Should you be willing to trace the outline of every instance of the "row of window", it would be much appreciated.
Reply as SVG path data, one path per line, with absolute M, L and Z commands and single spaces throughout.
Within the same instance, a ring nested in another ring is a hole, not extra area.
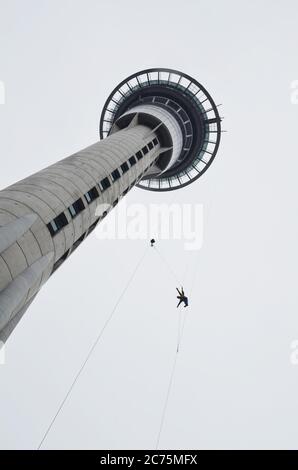
M 123 176 L 127 171 L 147 154 L 151 150 L 158 144 L 157 138 L 155 138 L 133 156 L 130 157 L 127 162 L 122 163 L 120 167 Z M 47 226 L 52 236 L 56 235 L 61 230 L 68 224 L 68 220 L 64 212 L 55 217 L 52 221 L 47 224 Z M 79 198 L 72 204 L 67 209 L 70 215 L 73 219 L 85 209 L 85 205 L 82 198 Z M 90 204 L 99 197 L 99 192 L 95 185 L 83 196 L 88 204 Z M 105 177 L 100 181 L 99 186 L 102 193 L 112 185 L 109 177 Z M 113 182 L 117 181 L 121 176 L 119 169 L 115 169 L 110 176 Z M 124 195 L 132 186 L 135 182 L 122 194 Z M 142 173 L 142 177 L 149 167 Z M 118 200 L 113 204 L 116 205 Z M 129 161 L 130 167 L 128 164 Z
M 106 217 L 108 211 L 104 211 L 101 217 L 97 218 L 96 220 L 89 228 L 79 239 L 75 241 L 71 248 L 68 249 L 55 263 L 53 267 L 52 273 L 56 271 L 66 259 L 69 255 L 71 253 L 78 247 L 85 238 L 87 236 L 94 230 L 97 225 L 99 221 Z M 141 179 L 144 173 L 152 166 L 156 162 L 152 162 L 146 168 L 141 175 L 128 186 L 119 198 L 116 199 L 113 203 L 113 207 L 115 207 L 118 203 L 120 199 L 122 197 Z
M 52 236 L 56 234 L 61 230 L 68 224 L 68 220 L 64 212 L 62 212 L 50 222 L 47 226 Z M 72 204 L 67 208 L 71 217 L 74 218 L 85 209 L 85 205 L 81 197 Z M 95 199 L 100 196 L 95 186 L 84 195 L 87 202 L 89 204 Z
M 147 172 L 149 168 L 155 164 L 155 162 L 151 162 L 144 170 L 141 175 L 130 184 L 123 192 L 121 196 L 122 197 L 126 195 L 130 189 L 134 186 L 142 179 L 143 175 Z
M 158 140 L 159 139 L 155 138 L 134 155 L 130 157 L 127 162 L 122 163 L 119 168 L 115 169 L 110 176 L 113 182 L 115 182 L 133 166 L 139 161 L 151 150 L 158 144 Z M 102 190 L 103 191 L 107 189 L 111 186 L 111 182 L 109 177 L 105 177 L 100 183 L 99 185 Z
M 69 256 L 70 252 L 73 252 L 81 243 L 85 238 L 88 235 L 94 230 L 99 221 L 100 220 L 105 217 L 106 213 L 104 213 L 102 217 L 98 218 L 89 228 L 88 231 L 83 234 L 82 235 L 72 246 L 72 247 L 67 250 L 55 263 L 53 267 L 52 273 L 56 271 L 60 266 L 67 258 Z

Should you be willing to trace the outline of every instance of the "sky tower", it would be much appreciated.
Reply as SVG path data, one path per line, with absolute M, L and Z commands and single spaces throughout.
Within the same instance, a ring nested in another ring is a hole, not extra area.
M 5 342 L 42 286 L 117 203 L 134 186 L 153 191 L 168 191 L 178 189 L 192 183 L 204 173 L 213 161 L 219 147 L 221 132 L 221 121 L 217 107 L 209 94 L 203 86 L 186 74 L 171 69 L 148 69 L 131 75 L 114 89 L 104 105 L 100 121 L 100 141 L 0 191 L 0 340 Z

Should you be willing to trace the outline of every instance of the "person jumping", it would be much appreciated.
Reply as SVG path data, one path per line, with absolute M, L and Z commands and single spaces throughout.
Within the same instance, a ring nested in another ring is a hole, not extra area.
M 177 307 L 178 308 L 182 302 L 184 303 L 184 307 L 188 307 L 188 297 L 186 297 L 182 286 L 181 288 L 181 292 L 177 287 L 176 290 L 178 291 L 179 295 L 177 297 L 179 300 Z

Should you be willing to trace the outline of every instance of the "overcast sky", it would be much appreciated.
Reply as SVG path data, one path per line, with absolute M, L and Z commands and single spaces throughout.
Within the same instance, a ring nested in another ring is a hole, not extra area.
M 160 444 L 160 448 L 297 448 L 298 390 L 298 366 L 290 363 L 291 341 L 298 339 L 297 284 L 297 139 L 298 105 L 291 103 L 291 82 L 297 78 L 298 4 L 293 0 L 238 1 L 234 0 L 200 1 L 154 0 L 150 2 L 111 0 L 0 0 L 0 80 L 5 83 L 7 103 L 0 105 L 0 188 L 4 187 L 98 140 L 98 125 L 101 109 L 109 93 L 125 77 L 141 69 L 152 67 L 170 67 L 190 74 L 203 84 L 222 108 L 224 133 L 217 158 L 209 170 L 193 185 L 175 192 L 158 194 L 135 189 L 126 197 L 128 203 L 202 203 L 205 209 L 204 245 L 198 254 L 185 251 L 183 241 L 160 241 L 159 248 L 189 289 L 196 268 L 197 274 Z M 109 315 L 146 245 L 145 241 L 100 241 L 93 234 L 50 280 L 38 295 L 6 345 L 6 365 L 0 365 L 0 449 L 32 449 L 36 448 L 98 332 Z M 44 444 L 44 448 L 121 449 L 154 448 L 175 351 L 178 320 L 175 293 L 175 280 L 153 251 L 149 251 L 136 277 Z

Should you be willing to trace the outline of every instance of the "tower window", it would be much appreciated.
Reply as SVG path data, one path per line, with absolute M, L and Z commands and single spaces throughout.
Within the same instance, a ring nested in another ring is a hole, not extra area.
M 158 145 L 158 139 L 156 138 L 154 138 L 153 141 L 152 141 L 155 146 Z
M 150 142 L 148 145 L 149 149 L 152 150 L 154 146 L 153 143 L 154 142 Z
M 144 146 L 142 149 L 144 155 L 146 155 L 148 152 L 149 151 L 147 146 Z
M 129 162 L 131 166 L 135 165 L 136 164 L 136 160 L 135 156 L 133 156 L 129 158 Z
M 61 214 L 60 214 L 49 223 L 47 225 L 48 228 L 52 236 L 53 236 L 57 233 L 65 226 L 68 224 L 68 221 L 63 211 Z
M 143 157 L 143 153 L 140 151 L 139 150 L 136 154 L 137 160 L 141 160 Z
M 74 202 L 68 209 L 70 214 L 72 217 L 73 218 L 77 216 L 80 212 L 82 212 L 85 208 L 84 204 L 81 198 L 80 198 Z
M 100 183 L 103 190 L 104 190 L 108 189 L 111 185 L 111 184 L 108 177 L 105 177 Z
M 111 173 L 114 181 L 118 180 L 120 177 L 121 176 L 119 170 L 117 169 L 115 170 Z
M 88 204 L 89 204 L 97 198 L 99 197 L 99 194 L 97 189 L 95 188 L 97 187 L 93 187 L 92 189 L 85 194 L 85 198 Z
M 186 132 L 188 135 L 191 134 L 192 134 L 192 127 L 190 123 L 191 122 L 189 122 L 185 124 Z
M 185 148 L 189 149 L 191 145 L 192 141 L 192 137 L 188 137 L 185 139 L 184 148 Z
M 121 165 L 121 169 L 123 173 L 123 174 L 127 172 L 129 170 L 129 166 L 128 166 L 127 162 L 125 162 Z
M 168 106 L 169 106 L 175 110 L 176 111 L 178 111 L 180 107 L 178 104 L 170 100 L 168 104 Z
M 166 103 L 167 99 L 167 98 L 157 96 L 155 99 L 156 102 L 162 103 Z

